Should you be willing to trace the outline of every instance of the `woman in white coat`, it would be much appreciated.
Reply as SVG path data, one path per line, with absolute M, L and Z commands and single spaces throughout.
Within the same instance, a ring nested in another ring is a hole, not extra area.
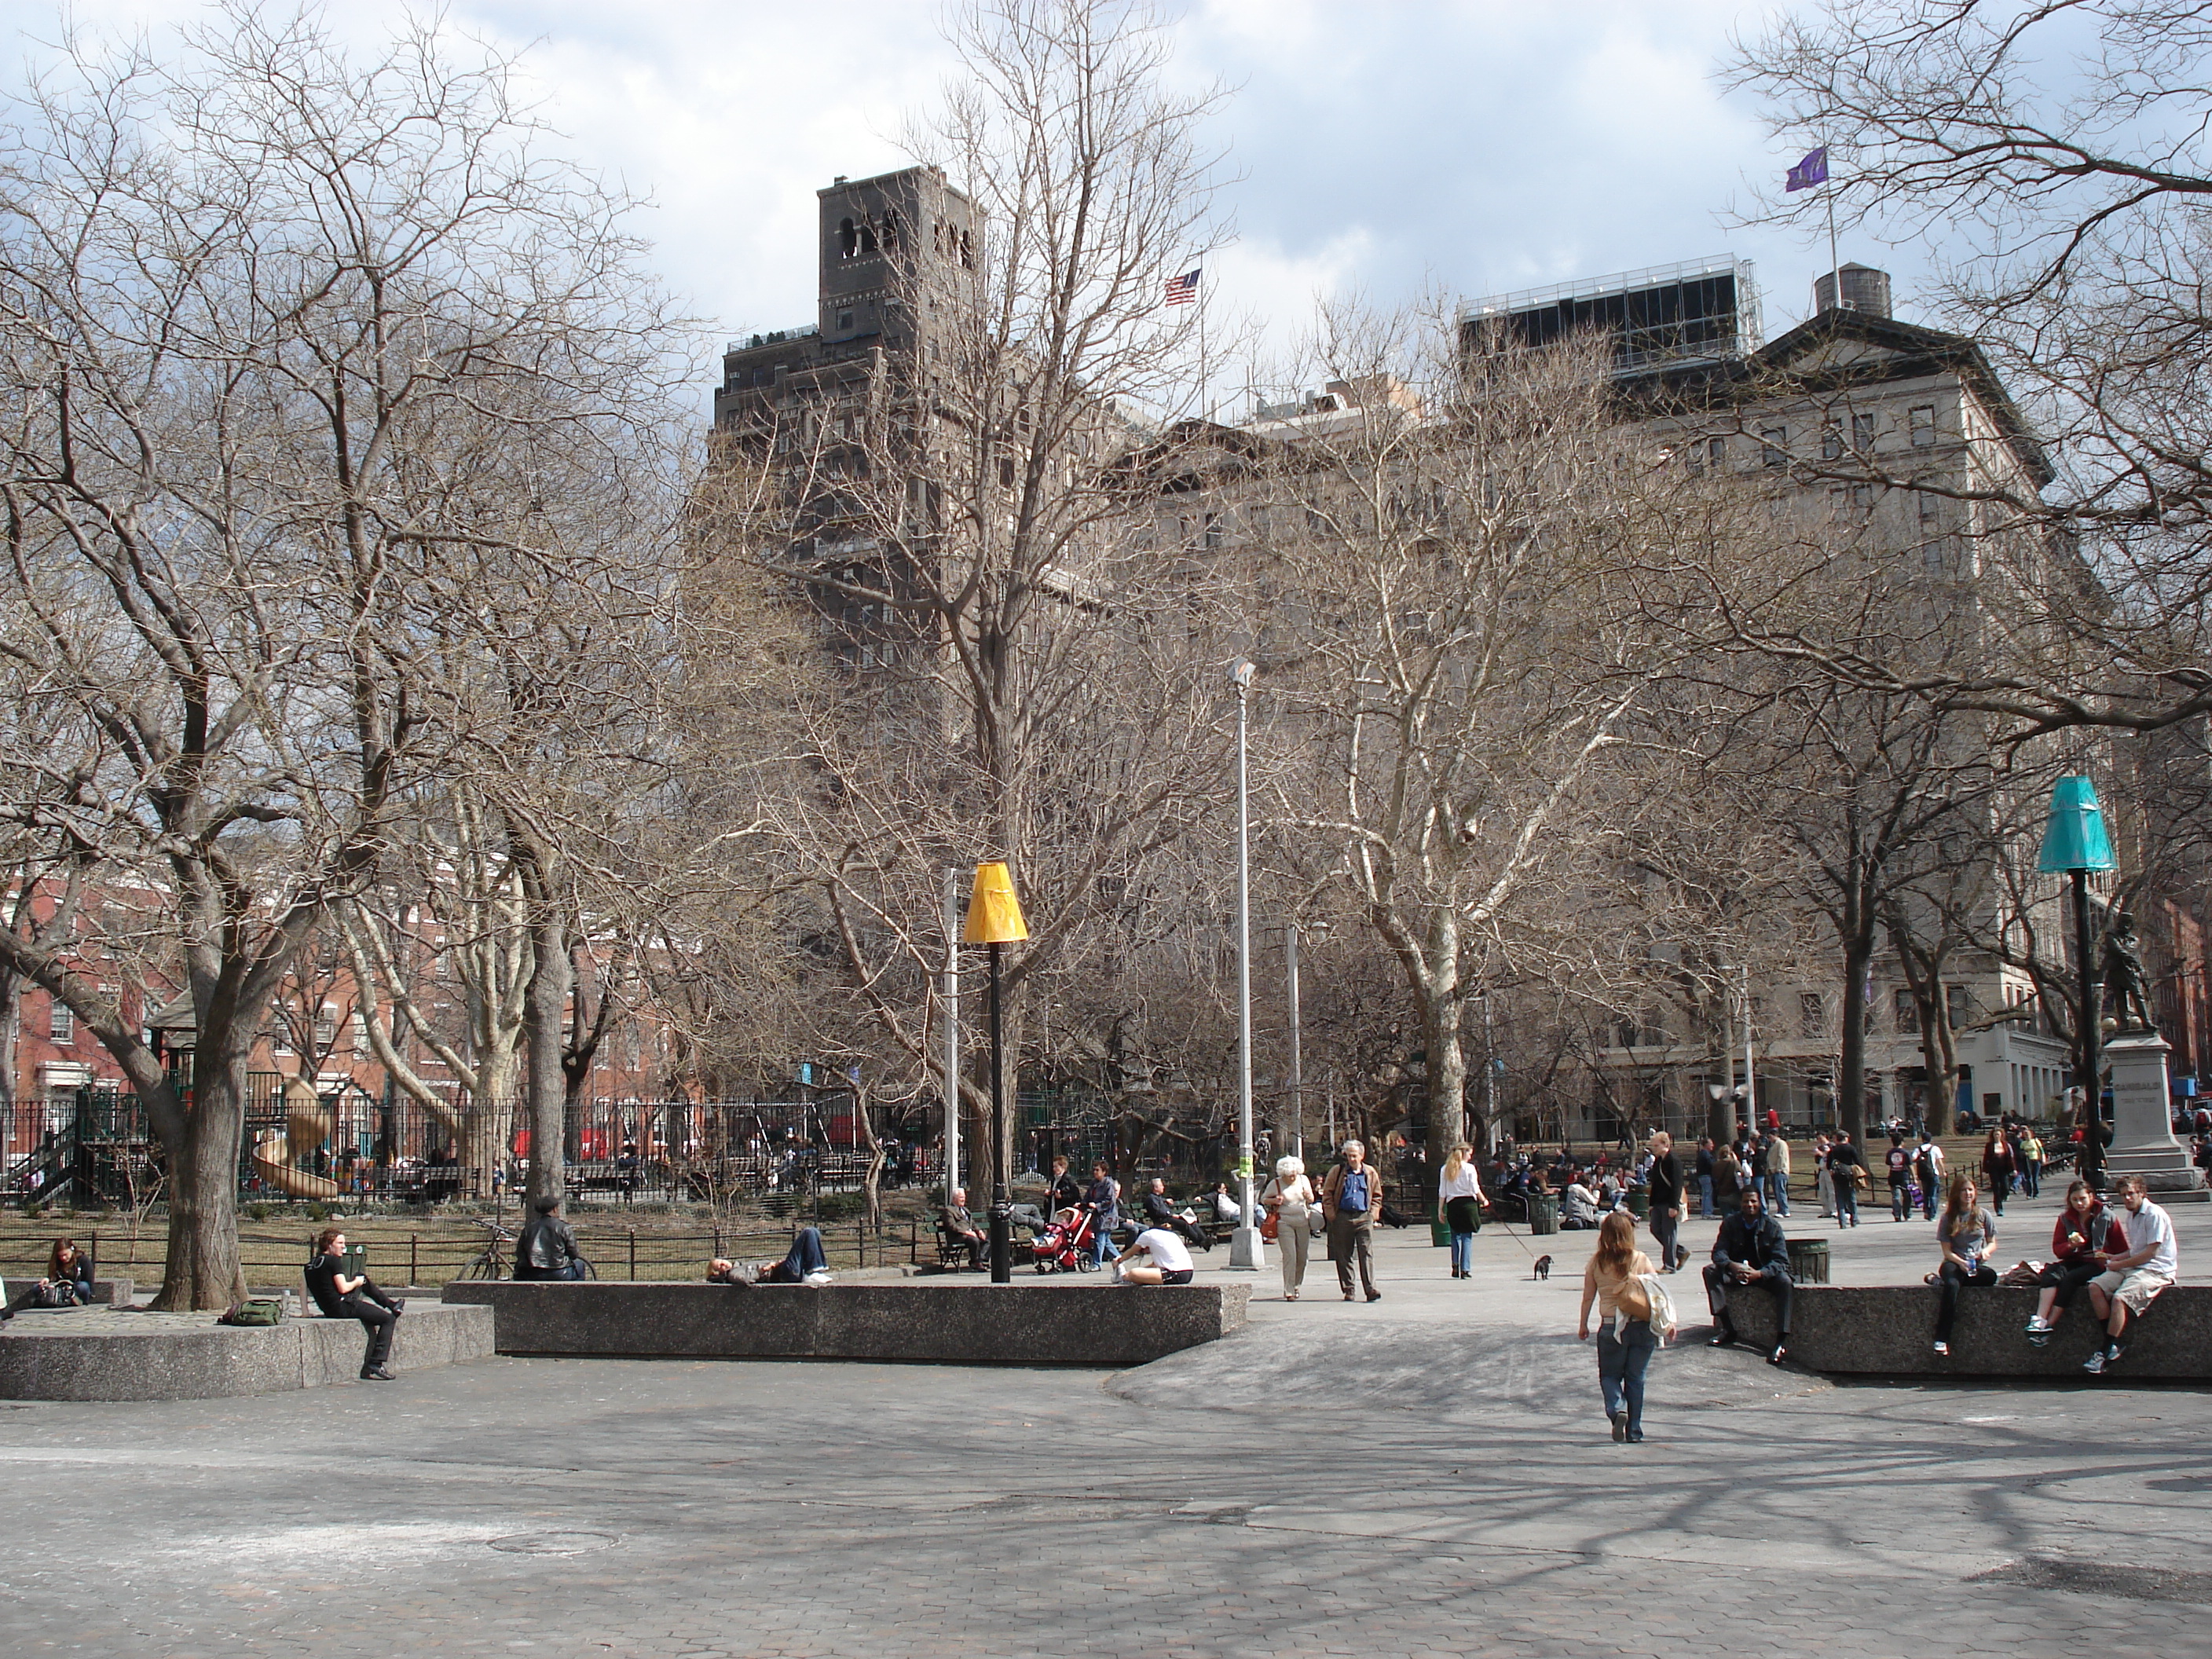
M 1262 1206 L 1278 1224 L 1276 1243 L 1280 1261 L 1285 1301 L 1297 1301 L 1307 1264 L 1311 1236 L 1310 1218 L 1317 1201 L 1300 1158 L 1286 1155 L 1276 1161 L 1274 1177 L 1261 1194 Z

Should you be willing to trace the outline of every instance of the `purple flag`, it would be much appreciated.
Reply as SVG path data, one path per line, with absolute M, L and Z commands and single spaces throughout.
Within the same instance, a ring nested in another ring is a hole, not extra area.
M 1827 150 L 1826 145 L 1812 149 L 1796 165 L 1788 170 L 1785 193 L 1808 189 L 1828 180 Z

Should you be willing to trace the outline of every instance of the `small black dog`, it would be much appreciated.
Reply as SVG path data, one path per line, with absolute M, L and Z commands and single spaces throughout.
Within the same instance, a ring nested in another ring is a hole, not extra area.
M 1547 1280 L 1553 1262 L 1553 1256 L 1547 1254 L 1536 1259 L 1533 1265 L 1532 1279 Z

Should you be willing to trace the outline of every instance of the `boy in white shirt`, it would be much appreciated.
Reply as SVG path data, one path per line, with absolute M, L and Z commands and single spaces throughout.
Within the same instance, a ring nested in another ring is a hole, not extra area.
M 1194 1271 L 1193 1261 L 1182 1240 L 1169 1231 L 1155 1228 L 1141 1231 L 1129 1248 L 1114 1258 L 1115 1283 L 1142 1285 L 1182 1285 L 1192 1282 Z M 1146 1260 L 1136 1265 L 1127 1265 L 1140 1255 Z
M 2163 1208 L 2148 1201 L 2142 1177 L 2131 1175 L 2120 1177 L 2115 1188 L 2128 1213 L 2123 1224 L 2130 1248 L 2125 1254 L 2109 1258 L 2107 1271 L 2089 1283 L 2092 1307 L 2098 1316 L 2107 1319 L 2108 1340 L 2085 1362 L 2084 1370 L 2100 1376 L 2116 1364 L 2124 1352 L 2123 1338 L 2131 1316 L 2140 1316 L 2178 1275 L 2178 1252 L 2172 1220 Z

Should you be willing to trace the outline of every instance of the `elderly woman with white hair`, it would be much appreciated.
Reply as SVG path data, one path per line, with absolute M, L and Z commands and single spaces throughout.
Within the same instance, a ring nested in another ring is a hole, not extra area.
M 1308 1261 L 1313 1208 L 1317 1201 L 1300 1158 L 1286 1155 L 1275 1162 L 1274 1176 L 1261 1194 L 1262 1206 L 1277 1224 L 1276 1243 L 1280 1261 L 1285 1301 L 1297 1301 Z

